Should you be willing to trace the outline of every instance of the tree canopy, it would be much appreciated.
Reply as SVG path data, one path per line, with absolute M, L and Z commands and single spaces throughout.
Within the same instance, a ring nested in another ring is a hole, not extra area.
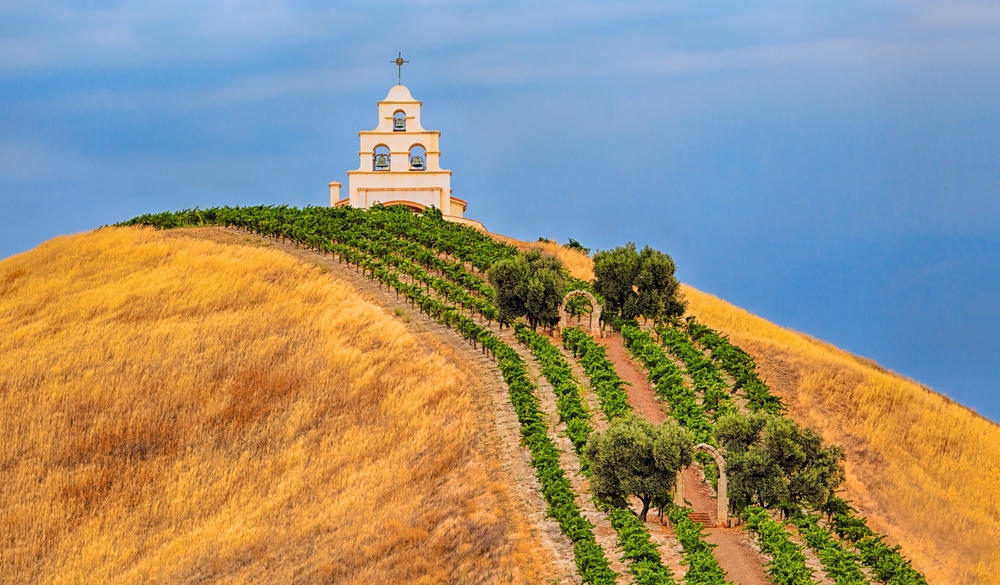
M 536 329 L 539 324 L 550 327 L 559 324 L 559 309 L 567 287 L 567 279 L 561 264 L 555 257 L 544 254 L 537 250 L 530 250 L 510 258 L 496 262 L 487 273 L 487 278 L 496 291 L 496 302 L 499 314 L 499 319 L 502 324 L 510 324 L 518 317 L 525 316 L 532 328 Z
M 824 447 L 820 436 L 810 428 L 802 429 L 792 420 L 778 416 L 729 414 L 719 418 L 714 435 L 725 448 L 729 477 L 730 501 L 737 510 L 753 504 L 769 508 L 781 508 L 788 513 L 806 505 L 814 509 L 821 509 L 832 496 L 834 491 L 843 479 L 842 459 L 843 451 L 837 446 Z
M 671 420 L 656 427 L 646 420 L 631 415 L 614 420 L 605 432 L 592 434 L 584 452 L 590 461 L 592 474 L 591 488 L 596 497 L 608 500 L 616 505 L 626 505 L 628 496 L 633 495 L 639 498 L 643 506 L 639 516 L 644 522 L 651 503 L 655 501 L 668 502 L 674 487 L 677 473 L 692 462 L 693 452 L 693 441 L 691 435 Z
M 675 264 L 669 255 L 646 246 L 641 251 L 637 251 L 635 244 L 631 243 L 611 250 L 597 252 L 594 256 L 594 290 L 604 298 L 604 314 L 612 319 L 634 319 L 641 316 L 646 319 L 659 320 L 682 315 L 684 311 L 684 303 L 679 297 L 679 283 L 675 276 Z

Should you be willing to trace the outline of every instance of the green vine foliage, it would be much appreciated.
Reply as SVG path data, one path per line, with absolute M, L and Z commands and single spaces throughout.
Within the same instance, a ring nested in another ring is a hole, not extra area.
M 609 509 L 608 517 L 618 536 L 618 543 L 623 549 L 623 559 L 629 563 L 630 572 L 633 576 L 633 582 L 637 585 L 673 585 L 672 571 L 662 563 L 662 559 L 656 546 L 651 540 L 646 526 L 629 509 L 618 507 Z
M 648 333 L 631 323 L 623 323 L 620 330 L 626 347 L 646 368 L 649 379 L 654 386 L 657 396 L 668 403 L 671 415 L 694 435 L 696 442 L 712 442 L 712 425 L 698 401 L 695 392 L 684 385 L 682 373 L 665 354 L 660 346 Z
M 668 517 L 674 526 L 676 535 L 684 550 L 684 561 L 687 565 L 687 571 L 685 575 L 685 583 L 692 585 L 732 585 L 725 578 L 725 573 L 712 553 L 715 546 L 706 541 L 702 525 L 689 518 L 690 509 L 676 506 L 669 510 Z
M 813 549 L 823 565 L 825 574 L 834 581 L 835 585 L 868 585 L 869 582 L 859 566 L 860 558 L 858 554 L 849 550 L 838 540 L 831 535 L 829 531 L 818 524 L 818 517 L 813 515 L 801 515 L 792 519 L 792 523 L 797 527 L 804 541 Z
M 886 543 L 883 536 L 876 533 L 868 527 L 865 519 L 857 515 L 853 509 L 849 508 L 845 511 L 839 511 L 833 515 L 832 524 L 834 531 L 842 538 L 854 544 L 859 553 L 862 563 L 871 569 L 875 578 L 887 585 L 927 585 L 926 578 L 912 567 L 911 562 L 903 557 L 899 545 L 891 546 Z
M 702 395 L 702 409 L 714 420 L 723 415 L 738 412 L 737 406 L 733 400 L 726 382 L 722 378 L 712 360 L 706 358 L 701 350 L 694 346 L 685 332 L 675 327 L 662 325 L 656 328 L 656 333 L 664 347 L 683 362 L 686 370 L 694 382 L 694 390 Z
M 782 524 L 774 521 L 765 509 L 758 507 L 748 507 L 743 512 L 749 529 L 758 533 L 762 551 L 771 557 L 768 570 L 776 585 L 813 585 L 817 582 L 812 580 L 812 570 L 807 567 L 805 563 L 806 559 L 800 547 L 791 541 L 788 533 Z
M 567 328 L 562 331 L 562 340 L 565 348 L 571 351 L 574 357 L 578 360 L 588 377 L 591 387 L 597 395 L 603 412 L 609 421 L 633 412 L 627 400 L 627 395 L 624 389 L 626 383 L 617 374 L 612 363 L 607 359 L 605 347 L 595 342 L 591 336 L 580 328 Z
M 573 375 L 570 367 L 563 358 L 559 350 L 543 336 L 522 324 L 518 323 L 515 327 L 515 335 L 519 342 L 527 346 L 539 363 L 543 375 L 551 385 L 557 398 L 557 409 L 561 420 L 566 424 L 567 434 L 576 452 L 581 459 L 582 468 L 586 469 L 588 465 L 582 451 L 592 431 L 591 417 L 582 400 L 580 388 Z
M 747 408 L 753 412 L 765 412 L 771 414 L 782 414 L 785 409 L 780 399 L 772 393 L 756 372 L 756 364 L 752 357 L 740 348 L 732 344 L 722 335 L 697 321 L 694 316 L 688 316 L 687 321 L 687 330 L 692 340 L 711 350 L 711 359 L 719 364 L 736 382 L 734 391 L 742 389 L 747 397 Z

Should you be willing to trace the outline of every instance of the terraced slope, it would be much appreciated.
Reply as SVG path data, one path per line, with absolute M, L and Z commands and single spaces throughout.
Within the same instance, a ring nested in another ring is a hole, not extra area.
M 433 345 L 394 315 L 362 299 L 355 291 L 295 257 L 241 239 L 227 243 L 146 229 L 109 229 L 57 239 L 0 263 L 0 533 L 0 583 L 304 582 L 537 583 L 555 576 L 552 559 L 510 488 L 514 483 L 494 457 L 496 433 L 485 432 L 479 393 L 488 384 L 454 354 Z

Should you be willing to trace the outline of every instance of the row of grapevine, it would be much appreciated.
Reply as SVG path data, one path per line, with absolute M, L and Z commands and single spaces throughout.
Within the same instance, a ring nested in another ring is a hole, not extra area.
M 657 547 L 651 540 L 645 524 L 629 509 L 618 507 L 611 507 L 608 513 L 608 517 L 618 536 L 618 542 L 623 551 L 623 559 L 629 563 L 629 570 L 633 577 L 633 584 L 638 585 L 673 585 L 672 571 L 662 563 L 662 558 Z
M 515 336 L 519 342 L 527 347 L 539 363 L 542 374 L 552 387 L 557 399 L 556 404 L 560 419 L 566 424 L 567 434 L 584 470 L 588 467 L 583 450 L 592 431 L 591 417 L 580 395 L 580 390 L 570 367 L 565 361 L 558 349 L 545 338 L 522 323 L 516 323 L 515 328 Z
M 557 396 L 557 407 L 560 417 L 567 422 L 567 430 L 571 421 L 580 420 L 579 430 L 583 428 L 586 421 L 586 435 L 582 437 L 584 445 L 591 431 L 589 414 L 583 416 L 584 409 L 579 387 L 570 367 L 558 349 L 547 338 L 518 323 L 515 327 L 515 334 L 519 341 L 526 346 L 540 363 L 542 373 L 552 386 Z M 635 583 L 646 585 L 674 585 L 669 568 L 663 565 L 658 551 L 650 539 L 649 534 L 644 524 L 628 509 L 614 506 L 595 500 L 599 508 L 606 510 L 610 522 L 618 535 L 618 542 L 623 550 L 623 560 L 627 562 Z M 575 439 L 574 444 L 583 468 L 587 467 L 581 446 L 577 449 Z
M 818 525 L 818 517 L 813 515 L 799 515 L 792 519 L 792 523 L 798 528 L 801 535 L 806 544 L 815 551 L 823 566 L 827 576 L 834 581 L 835 585 L 868 585 L 869 582 L 859 567 L 859 558 L 857 554 L 845 548 L 842 543 L 831 535 L 828 530 Z
M 685 578 L 686 583 L 701 585 L 731 585 L 725 578 L 725 572 L 719 564 L 712 552 L 716 545 L 706 542 L 702 524 L 694 521 L 689 518 L 690 509 L 678 506 L 674 506 L 668 513 L 668 517 L 674 526 L 675 532 L 679 541 L 684 549 L 684 559 L 688 566 Z
M 210 215 L 202 212 L 184 212 L 179 218 L 163 214 L 137 218 L 128 223 L 135 225 L 153 225 L 157 227 L 176 227 L 226 221 L 225 225 L 237 225 L 265 235 L 288 238 L 321 251 L 332 252 L 334 244 L 340 257 L 364 269 L 367 274 L 394 290 L 434 319 L 457 330 L 464 338 L 483 347 L 496 361 L 508 387 L 510 399 L 521 426 L 522 437 L 531 454 L 531 460 L 548 506 L 548 511 L 574 546 L 574 556 L 578 571 L 585 584 L 615 584 L 616 574 L 610 569 L 605 553 L 593 536 L 593 527 L 581 514 L 569 481 L 559 463 L 559 451 L 548 436 L 544 416 L 540 409 L 534 386 L 519 355 L 488 329 L 478 324 L 454 307 L 426 294 L 418 285 L 402 281 L 391 263 L 380 260 L 368 246 L 352 247 L 345 242 L 357 240 L 344 238 L 343 243 L 331 244 L 328 238 L 335 235 L 331 225 L 318 225 L 314 218 L 327 216 L 326 212 L 314 214 L 311 209 L 301 211 L 304 218 L 297 218 L 294 209 L 260 207 L 256 208 L 229 208 L 225 214 Z M 455 244 L 450 251 L 461 257 L 474 257 Z M 446 226 L 445 222 L 438 222 L 430 228 Z
M 758 534 L 758 540 L 761 545 L 762 551 L 771 557 L 768 570 L 776 585 L 814 585 L 812 578 L 813 571 L 807 567 L 805 563 L 806 559 L 800 547 L 791 540 L 788 533 L 783 524 L 774 521 L 766 510 L 755 505 L 744 509 L 743 514 L 746 519 L 748 528 Z
M 833 515 L 832 527 L 840 537 L 852 543 L 857 548 L 862 563 L 871 569 L 875 578 L 887 585 L 928 585 L 922 574 L 912 568 L 911 563 L 901 555 L 899 545 L 891 546 L 885 543 L 884 538 L 869 528 L 865 519 L 848 510 Z
M 781 414 L 784 410 L 781 400 L 773 394 L 756 372 L 756 364 L 751 356 L 717 332 L 699 322 L 692 316 L 687 319 L 687 330 L 692 340 L 702 345 L 710 350 L 712 359 L 720 364 L 723 369 L 732 376 L 735 381 L 734 391 L 742 389 L 747 398 L 747 409 L 756 412 L 766 412 L 772 414 Z
M 694 435 L 696 442 L 709 442 L 712 436 L 712 426 L 707 417 L 702 406 L 698 404 L 695 393 L 684 385 L 681 371 L 664 353 L 660 345 L 656 343 L 650 335 L 633 324 L 626 323 L 621 326 L 621 332 L 625 346 L 645 367 L 658 397 L 668 403 L 671 415 Z
M 726 413 L 736 412 L 737 408 L 731 397 L 728 386 L 719 373 L 713 362 L 705 357 L 702 351 L 691 343 L 686 333 L 672 326 L 659 325 L 655 330 L 661 344 L 684 363 L 687 373 L 691 376 L 696 392 L 701 393 L 703 410 L 711 416 L 713 420 Z
M 597 395 L 601 405 L 602 410 L 609 421 L 632 411 L 627 399 L 627 395 L 624 389 L 625 382 L 619 378 L 612 363 L 607 359 L 605 347 L 595 342 L 592 337 L 580 328 L 567 328 L 562 330 L 562 340 L 565 348 L 570 350 L 582 367 L 590 382 L 591 387 Z

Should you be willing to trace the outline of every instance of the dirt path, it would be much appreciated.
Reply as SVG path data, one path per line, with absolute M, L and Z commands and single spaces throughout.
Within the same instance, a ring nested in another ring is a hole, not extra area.
M 727 574 L 727 579 L 735 583 L 743 585 L 773 584 L 764 568 L 767 560 L 760 552 L 752 535 L 740 528 L 720 528 L 707 528 L 705 540 L 718 546 L 713 552 L 715 557 Z
M 666 420 L 667 416 L 655 394 L 655 390 L 648 380 L 645 370 L 642 366 L 631 359 L 623 345 L 623 340 L 620 335 L 613 333 L 605 337 L 599 338 L 598 342 L 607 347 L 607 357 L 614 365 L 616 372 L 621 379 L 628 383 L 626 387 L 629 403 L 638 414 L 655 424 L 659 424 Z
M 521 445 L 520 426 L 509 400 L 506 386 L 494 362 L 475 349 L 453 331 L 430 319 L 388 290 L 351 267 L 316 252 L 233 228 L 210 227 L 174 230 L 179 237 L 195 237 L 233 245 L 266 246 L 284 251 L 352 286 L 360 296 L 396 315 L 429 350 L 443 355 L 471 378 L 480 381 L 470 386 L 479 390 L 473 394 L 483 421 L 482 428 L 496 428 L 496 433 L 485 433 L 477 447 L 484 449 L 499 463 L 501 469 L 510 479 L 512 501 L 507 502 L 509 510 L 521 510 L 531 524 L 533 541 L 538 542 L 549 552 L 553 562 L 551 578 L 561 583 L 580 583 L 575 564 L 572 544 L 560 530 L 557 523 L 547 515 L 546 504 L 532 467 L 527 449 Z

